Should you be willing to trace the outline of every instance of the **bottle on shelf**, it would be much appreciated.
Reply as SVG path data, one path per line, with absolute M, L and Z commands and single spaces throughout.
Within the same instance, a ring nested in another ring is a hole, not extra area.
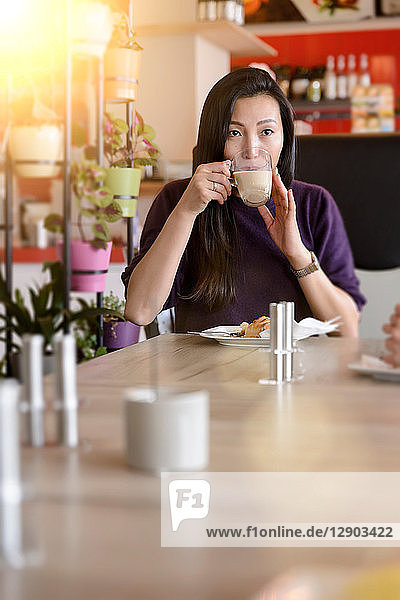
M 347 78 L 345 68 L 345 59 L 344 55 L 339 55 L 337 58 L 336 84 L 336 94 L 338 99 L 345 99 L 347 96 Z
M 291 69 L 290 65 L 285 65 L 275 64 L 271 66 L 276 76 L 276 80 L 287 99 L 289 96 L 290 85 L 291 79 Z
M 206 15 L 206 10 L 207 0 L 198 0 L 197 7 L 197 20 L 201 21 L 205 21 L 207 20 Z
M 197 17 L 199 21 L 215 21 L 217 17 L 217 8 L 216 10 L 217 0 L 198 0 L 198 6 Z
M 320 101 L 322 96 L 325 66 L 314 66 L 311 71 L 311 77 L 310 82 L 307 89 L 307 99 L 312 102 L 316 103 Z
M 371 80 L 369 70 L 368 59 L 368 55 L 366 54 L 360 54 L 359 68 L 358 83 L 363 86 L 368 88 L 371 84 Z
M 330 55 L 327 58 L 325 75 L 324 80 L 324 93 L 325 99 L 330 100 L 335 100 L 337 96 L 336 95 L 336 84 L 335 61 L 334 56 Z
M 355 55 L 349 54 L 347 58 L 347 96 L 350 97 L 352 96 L 354 88 L 357 84 L 358 80 L 356 69 L 356 62 Z
M 245 19 L 244 0 L 236 0 L 235 21 L 237 25 L 242 26 L 244 25 L 245 21 Z
M 297 100 L 306 98 L 307 90 L 310 80 L 310 71 L 307 67 L 303 66 L 297 66 L 293 77 L 291 81 L 290 94 L 292 99 Z
M 226 20 L 234 22 L 236 18 L 236 0 L 217 0 L 217 19 L 222 20 Z

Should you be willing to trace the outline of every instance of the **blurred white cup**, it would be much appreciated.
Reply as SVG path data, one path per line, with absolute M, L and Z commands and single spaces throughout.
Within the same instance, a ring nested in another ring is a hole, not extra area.
M 185 391 L 170 387 L 148 388 L 126 388 L 123 397 L 123 411 L 127 457 L 128 464 L 132 467 L 153 472 L 170 471 L 187 471 L 203 469 L 207 466 L 209 458 L 209 395 L 207 391 Z

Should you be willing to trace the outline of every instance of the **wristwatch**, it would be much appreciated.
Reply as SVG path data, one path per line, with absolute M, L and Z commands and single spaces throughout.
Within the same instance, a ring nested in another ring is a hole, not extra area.
M 306 276 L 316 271 L 320 268 L 318 260 L 314 252 L 310 251 L 312 262 L 304 268 L 297 270 L 293 269 L 290 265 L 290 268 L 292 272 L 297 278 L 301 278 Z

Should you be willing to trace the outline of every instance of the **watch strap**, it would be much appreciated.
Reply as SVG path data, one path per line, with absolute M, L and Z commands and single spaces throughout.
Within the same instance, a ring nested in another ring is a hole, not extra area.
M 292 269 L 294 268 L 290 266 L 290 268 L 292 272 L 296 277 L 297 278 L 301 278 L 306 276 L 316 271 L 320 268 L 318 260 L 314 252 L 310 251 L 310 253 L 312 261 L 310 264 L 303 268 L 298 270 Z

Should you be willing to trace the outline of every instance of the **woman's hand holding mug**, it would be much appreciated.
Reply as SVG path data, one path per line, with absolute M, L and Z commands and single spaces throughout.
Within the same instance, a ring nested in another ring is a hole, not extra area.
M 181 198 L 179 203 L 182 208 L 196 216 L 204 210 L 211 200 L 215 200 L 222 206 L 231 192 L 230 174 L 230 160 L 225 161 L 203 164 L 199 165 L 191 179 L 190 183 Z

